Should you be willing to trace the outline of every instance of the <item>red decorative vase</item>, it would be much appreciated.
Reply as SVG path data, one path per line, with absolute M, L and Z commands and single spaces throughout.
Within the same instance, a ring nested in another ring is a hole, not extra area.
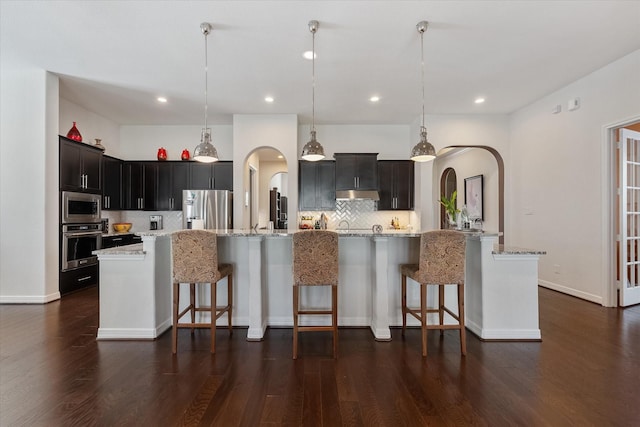
M 70 139 L 77 141 L 82 142 L 82 137 L 79 131 L 76 126 L 76 122 L 74 120 L 72 128 L 68 131 L 68 132 L 66 136 Z
M 160 161 L 168 160 L 167 159 L 167 153 L 165 148 L 162 147 L 158 149 L 157 155 L 157 159 Z
M 185 149 L 182 151 L 181 158 L 184 162 L 185 161 L 190 159 L 190 154 L 188 150 L 186 149 Z

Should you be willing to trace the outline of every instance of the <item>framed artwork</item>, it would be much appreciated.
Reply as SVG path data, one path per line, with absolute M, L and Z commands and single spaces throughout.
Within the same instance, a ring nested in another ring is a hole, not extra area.
M 483 215 L 483 175 L 477 175 L 469 178 L 465 178 L 465 203 L 469 217 L 469 219 L 477 219 L 484 220 Z

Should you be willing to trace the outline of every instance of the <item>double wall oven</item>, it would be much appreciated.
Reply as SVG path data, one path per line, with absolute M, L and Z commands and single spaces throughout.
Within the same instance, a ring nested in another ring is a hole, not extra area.
M 61 264 L 60 289 L 62 294 L 90 285 L 97 284 L 98 278 L 97 267 L 98 261 L 97 256 L 93 255 L 93 251 L 101 248 L 102 237 L 101 214 L 101 198 L 100 194 L 94 194 L 63 191 L 60 198 L 61 215 L 60 256 Z

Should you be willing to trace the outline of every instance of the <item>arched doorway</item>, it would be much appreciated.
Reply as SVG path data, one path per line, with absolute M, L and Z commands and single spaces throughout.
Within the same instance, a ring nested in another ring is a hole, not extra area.
M 499 244 L 504 244 L 504 191 L 504 162 L 502 157 L 498 151 L 492 147 L 480 145 L 452 145 L 442 149 L 438 153 L 438 157 L 443 153 L 459 151 L 474 148 L 485 150 L 495 159 L 497 168 L 497 230 L 500 234 L 499 239 Z M 440 191 L 440 195 L 445 195 L 450 196 L 450 193 L 445 193 L 443 190 L 443 179 L 445 179 L 446 168 L 441 174 Z M 446 218 L 445 217 L 442 206 L 440 210 L 441 213 L 440 218 Z M 455 186 L 457 183 L 457 178 L 456 181 L 451 181 Z M 442 227 L 442 219 L 439 221 Z
M 452 194 L 457 188 L 457 178 L 456 174 L 455 169 L 451 168 L 446 168 L 443 172 L 441 176 L 440 183 L 440 196 L 443 196 L 447 198 L 450 198 Z M 441 203 L 440 208 L 440 228 L 444 229 L 448 228 L 448 221 L 447 214 L 443 205 Z

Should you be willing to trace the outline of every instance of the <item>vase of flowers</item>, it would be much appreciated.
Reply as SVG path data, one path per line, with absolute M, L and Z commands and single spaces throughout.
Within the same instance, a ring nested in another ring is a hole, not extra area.
M 449 228 L 458 228 L 457 218 L 460 211 L 457 207 L 457 191 L 453 191 L 453 192 L 449 198 L 443 195 L 440 199 L 440 204 L 442 204 L 447 214 L 448 220 L 448 224 Z

